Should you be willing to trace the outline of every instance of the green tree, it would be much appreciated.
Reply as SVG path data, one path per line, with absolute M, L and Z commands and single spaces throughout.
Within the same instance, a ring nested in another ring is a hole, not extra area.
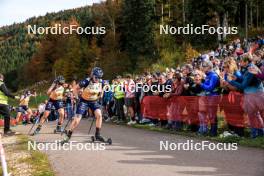
M 149 56 L 153 56 L 155 51 L 153 27 L 154 27 L 154 0 L 124 0 L 123 4 L 122 13 L 122 40 L 124 48 L 128 52 L 129 56 L 133 58 L 132 63 L 137 64 L 137 57 L 141 55 Z

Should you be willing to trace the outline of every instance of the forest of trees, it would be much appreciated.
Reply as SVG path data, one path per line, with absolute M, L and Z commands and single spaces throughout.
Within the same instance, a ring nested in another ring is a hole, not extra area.
M 210 49 L 237 37 L 243 38 L 254 37 L 258 34 L 264 34 L 264 1 L 260 0 L 156 0 L 107 0 L 103 2 L 80 8 L 67 10 L 56 13 L 49 13 L 44 16 L 38 17 L 33 17 L 22 23 L 5 26 L 0 28 L 0 72 L 5 74 L 8 85 L 14 90 L 21 88 L 42 80 L 50 80 L 56 75 L 61 74 L 65 76 L 67 80 L 78 79 L 85 76 L 93 66 L 101 66 L 104 70 L 106 79 L 111 79 L 114 75 L 128 72 L 135 73 L 160 69 L 164 69 L 169 66 L 174 67 L 186 60 L 191 55 L 187 52 L 201 51 Z M 194 24 L 194 26 L 200 26 L 204 24 L 208 24 L 212 26 L 237 26 L 239 34 L 235 36 L 215 35 L 159 35 L 159 24 L 168 24 L 172 26 L 183 26 L 187 24 Z M 47 26 L 51 26 L 59 22 L 65 26 L 73 24 L 84 27 L 89 26 L 105 26 L 107 31 L 105 35 L 37 35 L 27 34 L 27 25 Z

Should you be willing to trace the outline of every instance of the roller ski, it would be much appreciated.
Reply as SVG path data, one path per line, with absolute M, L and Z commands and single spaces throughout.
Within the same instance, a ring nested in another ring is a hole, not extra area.
M 31 136 L 35 136 L 35 135 L 39 134 L 40 130 L 41 130 L 41 126 L 39 125 L 34 131 L 31 135 Z
M 63 128 L 63 130 L 61 130 L 61 135 L 66 134 L 67 134 L 67 128 L 72 120 L 73 119 L 69 119 L 66 124 Z
M 62 133 L 63 133 L 64 130 L 62 129 L 61 125 L 57 125 L 57 127 L 55 128 L 53 132 L 55 133 L 53 134 Z
M 66 143 L 68 143 L 71 138 L 72 134 L 72 131 L 68 130 L 70 131 L 65 130 L 63 133 L 64 134 L 63 139 L 61 142 L 61 146 L 62 145 Z
M 98 142 L 99 143 L 105 143 L 111 145 L 112 143 L 112 139 L 110 138 L 109 137 L 106 141 L 100 134 L 100 129 L 98 128 L 96 128 L 96 131 L 95 136 L 91 136 L 91 139 L 92 143 Z M 88 134 L 89 136 L 90 134 L 90 132 L 92 128 L 93 123 L 95 118 L 93 118 L 93 120 L 90 126 L 90 128 Z
M 28 135 L 30 135 L 32 130 L 35 126 L 35 125 L 39 123 L 40 118 L 38 117 L 35 121 L 35 123 L 33 123 L 29 131 L 28 130 Z
M 112 139 L 110 138 L 109 137 L 106 141 L 102 136 L 98 135 L 95 135 L 97 136 L 91 136 L 91 139 L 92 143 L 105 143 L 111 145 L 112 145 Z

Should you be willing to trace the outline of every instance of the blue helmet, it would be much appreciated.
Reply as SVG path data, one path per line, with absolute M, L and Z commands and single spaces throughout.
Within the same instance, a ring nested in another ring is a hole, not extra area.
M 103 76 L 103 70 L 102 69 L 98 67 L 95 67 L 92 69 L 91 76 L 94 76 L 98 78 L 102 78 Z

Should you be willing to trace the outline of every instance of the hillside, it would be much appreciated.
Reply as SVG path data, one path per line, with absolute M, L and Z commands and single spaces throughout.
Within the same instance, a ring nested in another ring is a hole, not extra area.
M 57 21 L 67 21 L 71 18 L 75 18 L 79 20 L 84 26 L 87 21 L 82 19 L 88 19 L 91 14 L 91 7 L 82 7 L 82 8 L 66 10 L 55 13 L 48 13 L 44 16 L 37 17 L 33 17 L 29 19 L 22 23 L 15 24 L 8 26 L 4 26 L 0 28 L 0 72 L 6 74 L 7 79 L 9 84 L 12 88 L 16 88 L 16 85 L 18 81 L 16 78 L 23 69 L 23 65 L 29 61 L 36 52 L 40 46 L 42 40 L 44 36 L 40 35 L 36 35 L 28 34 L 27 29 L 27 25 L 34 25 L 45 27 L 50 26 L 52 22 Z
M 163 70 L 167 67 L 175 67 L 188 58 L 188 49 L 192 50 L 194 48 L 199 51 L 215 48 L 220 44 L 237 37 L 241 38 L 245 37 L 245 25 L 248 26 L 248 37 L 254 37 L 263 31 L 264 21 L 264 15 L 259 13 L 259 9 L 263 9 L 264 2 L 252 1 L 249 5 L 249 11 L 248 16 L 250 20 L 246 23 L 244 18 L 245 6 L 246 1 L 209 1 L 202 0 L 198 2 L 194 0 L 184 1 L 173 0 L 171 1 L 155 0 L 132 1 L 124 0 L 108 0 L 104 2 L 90 6 L 62 11 L 55 13 L 48 13 L 44 16 L 31 18 L 22 23 L 5 26 L 0 28 L 0 72 L 5 74 L 8 86 L 14 90 L 31 85 L 42 80 L 51 80 L 55 75 L 62 74 L 69 80 L 80 78 L 87 74 L 90 68 L 95 65 L 103 67 L 106 78 L 110 79 L 117 74 L 122 74 L 126 72 L 130 72 L 134 73 L 159 69 Z M 213 26 L 222 25 L 228 25 L 222 22 L 226 20 L 229 26 L 237 26 L 239 33 L 236 35 L 223 36 L 211 35 L 160 35 L 159 25 L 184 26 L 187 24 L 193 24 L 199 26 L 206 24 Z M 65 26 L 75 24 L 82 27 L 93 26 L 103 26 L 107 29 L 105 35 L 32 35 L 27 34 L 27 25 L 35 25 L 45 27 L 51 26 L 58 23 Z

